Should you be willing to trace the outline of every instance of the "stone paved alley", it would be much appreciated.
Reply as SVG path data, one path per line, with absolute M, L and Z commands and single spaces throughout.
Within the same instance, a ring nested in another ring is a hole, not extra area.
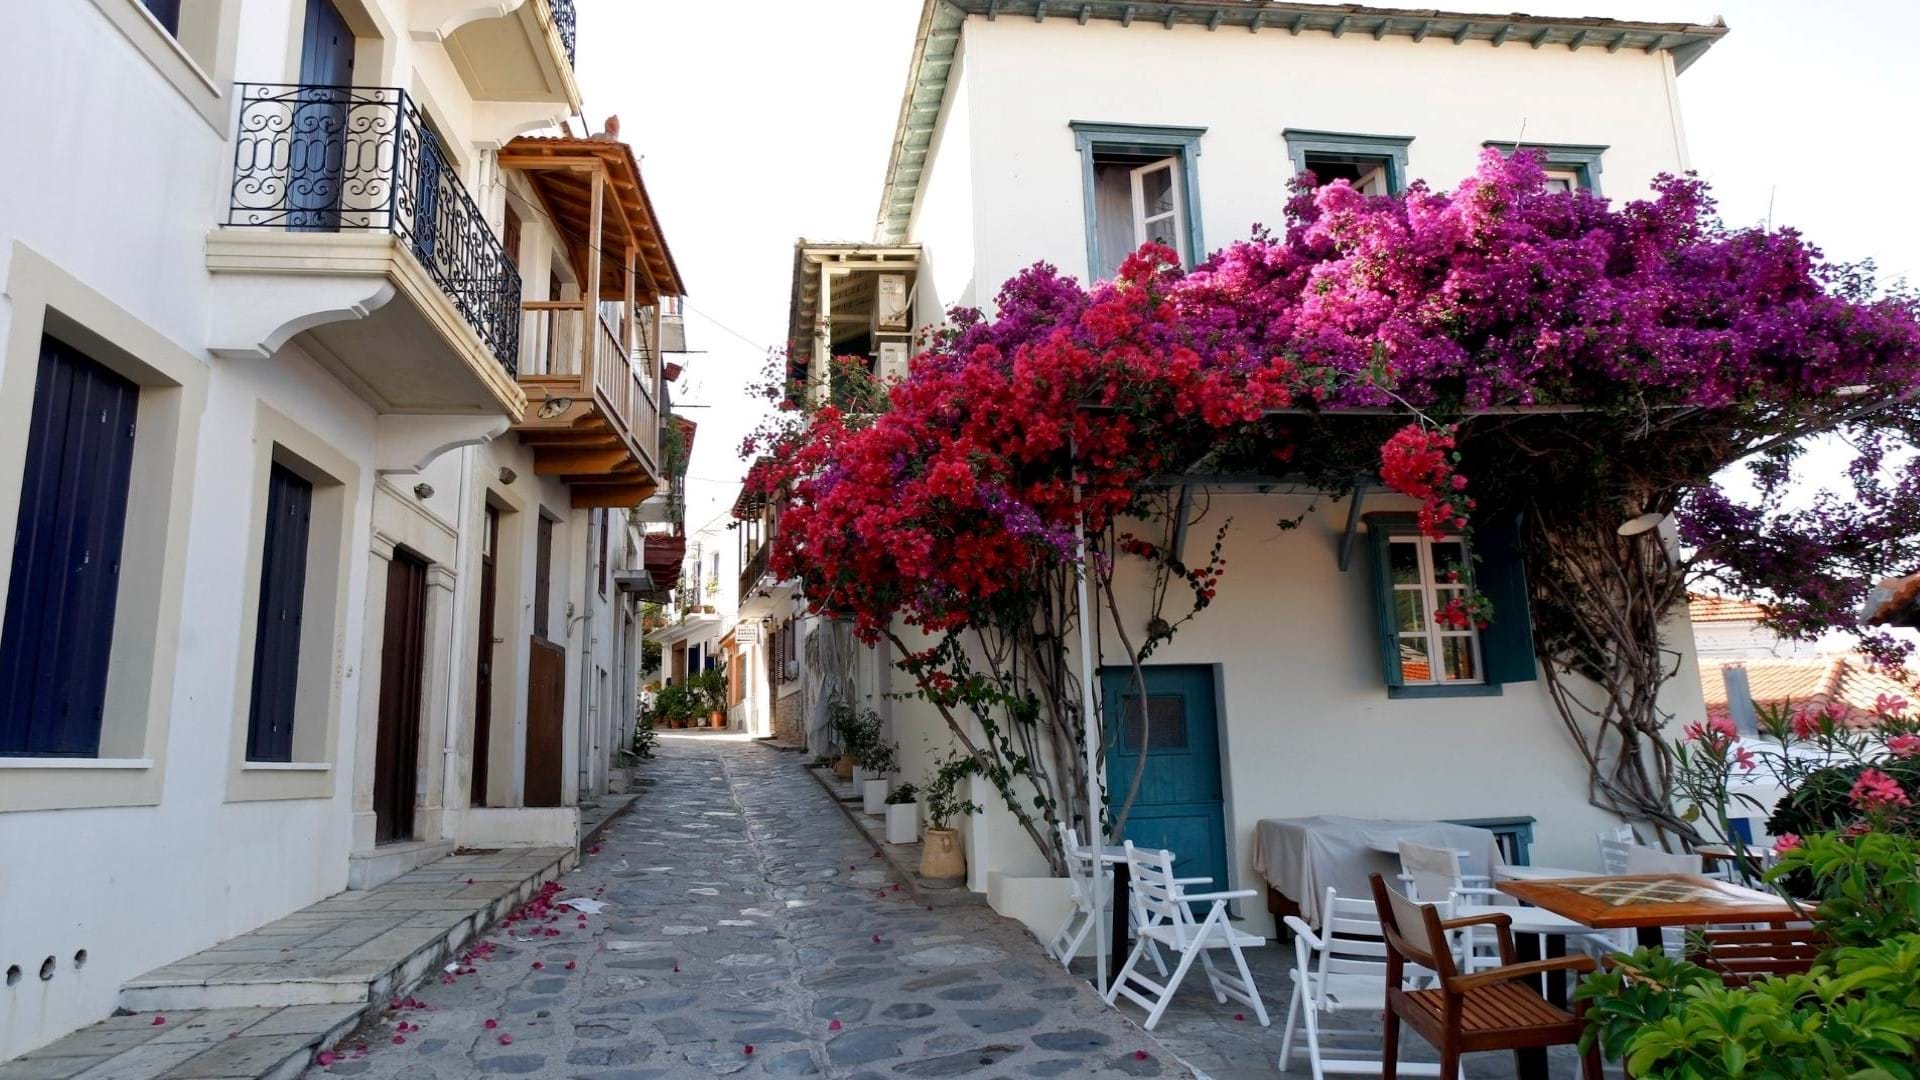
M 1020 926 L 982 906 L 926 910 L 913 904 L 791 753 L 725 738 L 665 737 L 658 760 L 636 771 L 642 797 L 564 881 L 567 895 L 598 896 L 610 905 L 580 928 L 571 912 L 551 925 L 558 937 L 496 927 L 492 956 L 450 983 L 432 979 L 411 995 L 425 1007 L 389 1011 L 340 1043 L 341 1059 L 308 1077 L 447 1078 L 493 1075 L 611 1078 L 742 1076 L 1189 1076 L 1161 1046 L 1045 957 Z

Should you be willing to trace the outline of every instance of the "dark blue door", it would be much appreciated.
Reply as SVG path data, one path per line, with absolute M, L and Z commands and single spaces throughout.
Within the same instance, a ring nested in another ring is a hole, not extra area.
M 1108 668 L 1101 671 L 1110 813 L 1118 814 L 1145 748 L 1145 770 L 1123 834 L 1138 847 L 1173 850 L 1179 877 L 1210 877 L 1217 889 L 1229 886 L 1218 724 L 1213 668 L 1203 665 L 1169 665 L 1144 667 L 1146 730 L 1143 738 L 1140 700 L 1130 668 Z
M 0 651 L 0 755 L 94 756 L 98 754 L 117 596 L 138 400 L 138 386 L 60 342 L 43 338 L 30 421 Z
M 338 228 L 345 155 L 355 37 L 331 0 L 307 0 L 299 81 L 303 89 L 298 92 L 289 129 L 290 178 L 288 194 L 289 226 L 300 231 L 330 231 Z M 375 124 L 392 123 L 389 117 L 369 118 Z M 399 109 L 397 104 L 381 107 Z
M 247 744 L 247 761 L 291 762 L 312 495 L 311 483 L 277 462 L 270 470 Z

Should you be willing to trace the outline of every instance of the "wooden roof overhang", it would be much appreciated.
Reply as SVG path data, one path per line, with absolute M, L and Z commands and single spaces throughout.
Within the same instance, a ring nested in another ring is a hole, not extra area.
M 662 296 L 683 296 L 686 291 L 642 181 L 636 158 L 628 144 L 605 139 L 521 136 L 510 141 L 499 153 L 499 166 L 524 172 L 556 228 L 565 236 L 581 280 L 587 276 L 587 252 L 596 245 L 602 254 L 599 299 L 621 301 L 626 297 L 625 267 L 630 253 L 638 270 L 634 293 L 646 304 Z M 596 173 L 603 179 L 605 200 L 599 237 L 592 236 L 592 188 Z

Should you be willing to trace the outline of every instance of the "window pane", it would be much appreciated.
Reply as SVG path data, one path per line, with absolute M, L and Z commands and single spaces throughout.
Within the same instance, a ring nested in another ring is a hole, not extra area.
M 1185 749 L 1188 741 L 1187 725 L 1182 698 L 1177 695 L 1150 695 L 1147 699 L 1147 747 L 1148 751 Z M 1140 698 L 1129 696 L 1124 699 L 1126 719 L 1122 727 L 1120 743 L 1123 751 L 1136 753 L 1140 748 Z
M 1427 628 L 1424 597 L 1420 591 L 1415 589 L 1396 589 L 1394 594 L 1396 629 L 1401 632 L 1424 633 Z
M 1467 635 L 1443 637 L 1442 642 L 1442 655 L 1446 681 L 1472 681 L 1478 678 L 1473 659 L 1473 638 Z
M 1416 585 L 1421 583 L 1420 578 L 1417 542 L 1413 540 L 1395 540 L 1389 544 L 1389 564 L 1392 583 L 1398 585 Z
M 1390 193 L 1388 181 L 1391 159 L 1385 156 L 1309 152 L 1303 155 L 1306 170 L 1313 173 L 1317 182 L 1322 185 L 1344 178 L 1357 190 L 1365 194 L 1385 195 Z
M 1175 210 L 1174 189 L 1174 175 L 1171 167 L 1155 169 L 1141 174 L 1142 196 L 1145 216 L 1150 219 L 1171 213 Z
M 1457 542 L 1434 542 L 1431 546 L 1431 556 L 1437 584 L 1445 584 L 1465 581 L 1469 574 L 1469 565 L 1463 545 Z
M 1401 636 L 1399 640 L 1399 650 L 1402 679 L 1407 684 L 1432 682 L 1432 671 L 1427 638 L 1423 635 L 1418 637 Z

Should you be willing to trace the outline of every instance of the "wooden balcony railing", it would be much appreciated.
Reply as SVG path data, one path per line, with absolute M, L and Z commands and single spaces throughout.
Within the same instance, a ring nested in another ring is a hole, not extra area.
M 658 475 L 658 411 L 654 387 L 625 344 L 622 329 L 612 317 L 581 300 L 524 301 L 521 331 L 521 370 L 523 383 L 542 386 L 548 397 L 565 396 L 591 399 L 618 434 L 636 451 L 648 472 Z

